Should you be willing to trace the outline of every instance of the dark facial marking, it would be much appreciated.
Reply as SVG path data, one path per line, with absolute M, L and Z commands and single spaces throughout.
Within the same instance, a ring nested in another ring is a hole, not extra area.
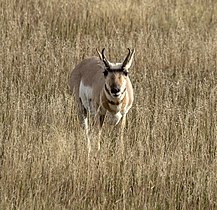
M 123 74 L 126 76 L 128 76 L 128 72 L 125 70 L 123 70 Z
M 103 72 L 105 77 L 108 75 L 108 71 L 106 70 Z

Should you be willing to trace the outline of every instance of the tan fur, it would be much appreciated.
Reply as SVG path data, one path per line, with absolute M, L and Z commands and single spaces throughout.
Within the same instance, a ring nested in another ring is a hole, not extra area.
M 91 57 L 93 58 L 88 58 L 81 61 L 81 63 L 77 65 L 71 73 L 70 76 L 69 81 L 69 85 L 71 92 L 74 92 L 76 99 L 79 97 L 79 90 L 80 82 L 82 81 L 85 86 L 88 86 L 93 88 L 94 90 L 94 95 L 96 99 L 99 98 L 100 94 L 101 91 L 104 84 L 104 80 L 103 69 L 104 65 L 102 61 L 97 57 Z

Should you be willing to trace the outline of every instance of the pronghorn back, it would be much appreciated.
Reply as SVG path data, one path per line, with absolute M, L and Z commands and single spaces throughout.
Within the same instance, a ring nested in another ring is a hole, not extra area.
M 95 97 L 99 97 L 102 87 L 103 89 L 104 81 L 104 75 L 103 77 L 104 66 L 103 62 L 97 57 L 93 57 L 85 59 L 75 67 L 70 76 L 69 80 L 69 84 L 71 92 L 74 92 L 77 101 L 78 99 L 79 101 L 79 92 L 82 92 L 81 87 L 86 88 L 84 87 L 91 89 L 94 94 Z

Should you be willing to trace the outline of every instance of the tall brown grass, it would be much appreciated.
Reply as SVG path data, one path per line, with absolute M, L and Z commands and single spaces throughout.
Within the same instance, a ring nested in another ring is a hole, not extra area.
M 177 0 L 135 1 L 73 0 L 1 0 L 0 5 L 0 119 L 0 209 L 148 209 L 217 209 L 217 35 L 217 2 L 210 0 Z M 125 130 L 125 150 L 124 157 L 119 155 L 116 130 L 110 127 L 103 130 L 101 150 L 87 161 L 87 150 L 83 132 L 79 125 L 73 99 L 67 92 L 67 83 L 68 75 L 75 65 L 85 57 L 96 55 L 95 48 L 107 48 L 108 56 L 112 61 L 121 61 L 128 47 L 136 49 L 135 62 L 130 74 L 135 91 L 135 103 L 128 116 L 127 126 Z

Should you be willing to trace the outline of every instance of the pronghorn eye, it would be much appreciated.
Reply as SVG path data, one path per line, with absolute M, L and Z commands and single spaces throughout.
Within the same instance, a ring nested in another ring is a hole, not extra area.
M 105 77 L 108 75 L 108 71 L 106 70 L 103 72 Z
M 124 75 L 127 76 L 128 74 L 128 72 L 127 71 L 123 71 Z

